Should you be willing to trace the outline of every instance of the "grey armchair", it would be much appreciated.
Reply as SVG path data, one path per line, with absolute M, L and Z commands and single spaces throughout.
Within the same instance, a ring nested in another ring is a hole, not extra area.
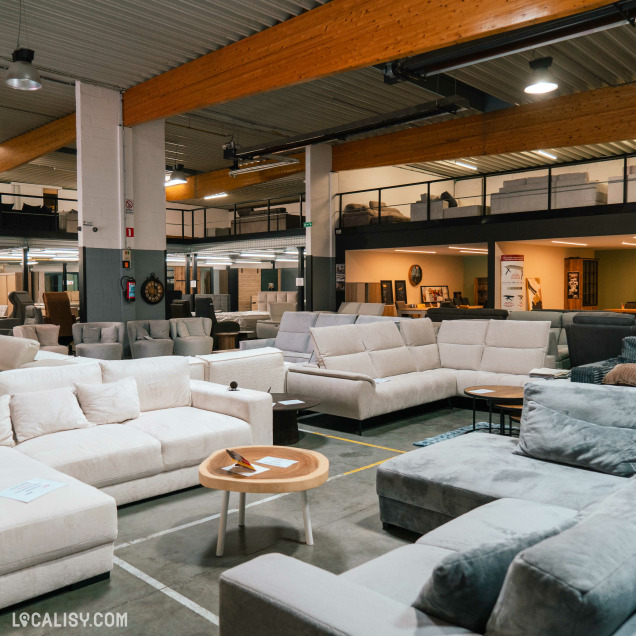
M 174 318 L 170 319 L 170 336 L 174 342 L 174 354 L 185 356 L 208 355 L 212 353 L 213 349 L 213 338 L 210 336 L 212 328 L 212 319 L 203 317 L 191 317 L 189 318 Z
M 133 359 L 165 356 L 172 355 L 174 350 L 174 343 L 170 336 L 170 325 L 169 320 L 142 320 L 138 321 L 128 321 L 126 325 L 128 340 L 130 344 L 131 354 Z
M 0 318 L 0 334 L 5 335 L 12 335 L 12 331 L 13 327 L 21 325 L 25 323 L 27 307 L 34 305 L 34 301 L 27 291 L 14 291 L 8 294 L 8 298 L 13 307 L 11 314 L 5 318 Z
M 75 349 L 78 356 L 83 357 L 110 360 L 118 360 L 122 358 L 126 330 L 123 322 L 92 322 L 90 323 L 76 323 L 72 325 L 73 340 L 75 344 Z

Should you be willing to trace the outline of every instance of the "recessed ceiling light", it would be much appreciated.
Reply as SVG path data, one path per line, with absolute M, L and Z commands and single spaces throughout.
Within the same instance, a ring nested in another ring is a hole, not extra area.
M 564 241 L 552 240 L 552 243 L 569 245 L 578 246 L 587 246 L 588 244 L 572 242 Z
M 469 169 L 474 170 L 478 170 L 478 166 L 464 162 L 460 160 L 456 160 L 454 163 L 459 166 Z
M 528 83 L 523 91 L 529 94 L 545 94 L 553 91 L 557 89 L 558 85 L 553 73 L 550 69 L 552 62 L 552 57 L 544 57 L 532 60 L 529 63 L 531 71 Z
M 485 248 L 479 248 L 463 247 L 449 246 L 448 250 L 449 249 L 465 251 L 482 252 L 487 253 L 489 249 Z
M 544 150 L 536 150 L 535 153 L 543 156 L 552 160 L 557 160 L 558 158 L 557 156 Z
M 225 197 L 229 195 L 225 192 L 221 192 L 221 193 L 214 194 L 205 196 L 204 199 L 208 200 L 211 199 Z
M 393 251 L 398 252 L 417 253 L 430 254 L 434 254 L 437 252 L 433 251 L 415 250 L 400 249 L 396 249 Z

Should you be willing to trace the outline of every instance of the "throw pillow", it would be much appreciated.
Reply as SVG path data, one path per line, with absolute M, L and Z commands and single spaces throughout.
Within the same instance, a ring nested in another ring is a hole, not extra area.
M 510 565 L 518 553 L 574 525 L 574 517 L 562 521 L 553 527 L 524 534 L 516 534 L 497 541 L 480 545 L 462 552 L 452 553 L 443 558 L 433 571 L 429 579 L 412 605 L 423 612 L 478 633 L 483 633 L 491 613 L 496 603 Z
M 39 341 L 42 346 L 54 346 L 58 345 L 58 339 L 59 329 L 50 327 L 48 326 L 41 326 L 44 328 L 35 328 L 37 336 Z
M 186 325 L 184 321 L 179 321 L 177 324 L 177 333 L 178 337 L 188 337 L 190 334 Z
M 39 343 L 38 335 L 35 326 L 31 325 L 23 325 L 22 328 L 23 337 L 24 337 L 30 340 L 34 340 Z
M 526 455 L 543 460 L 590 469 L 595 471 L 628 478 L 636 473 L 636 429 L 602 426 L 574 418 L 543 406 L 533 401 L 528 401 L 524 406 L 525 415 L 521 429 L 518 447 L 513 450 L 514 454 Z
M 105 327 L 101 328 L 100 341 L 103 343 L 117 343 L 118 330 L 116 325 L 109 327 Z
M 636 363 L 625 363 L 623 364 L 619 364 L 612 369 L 602 380 L 602 384 L 616 385 L 621 386 L 627 386 L 636 387 Z
M 10 407 L 9 407 L 11 396 L 9 395 L 0 396 L 0 446 L 8 446 L 10 447 L 15 446 L 15 442 L 11 420 Z
M 193 320 L 186 323 L 187 329 L 190 336 L 205 336 L 206 334 L 203 325 L 203 320 L 199 319 L 197 320 Z
M 132 377 L 127 377 L 118 381 L 101 384 L 75 384 L 78 400 L 82 410 L 89 422 L 97 425 L 115 423 L 119 423 L 138 418 L 140 413 L 140 402 L 136 380 Z
M 384 202 L 373 201 L 369 201 L 369 207 L 373 209 L 378 209 L 378 206 L 382 208 L 386 207 L 386 203 Z
M 457 201 L 449 192 L 445 191 L 440 195 L 440 199 L 447 202 L 450 208 L 451 207 L 458 207 L 458 203 Z
M 80 407 L 72 389 L 65 387 L 56 389 L 14 394 L 11 398 L 10 403 L 11 418 L 18 443 L 43 435 L 68 430 L 84 428 L 93 426 L 86 418 Z
M 144 327 L 138 326 L 137 325 L 136 332 L 136 340 L 152 340 L 152 339 L 148 332 Z
M 101 328 L 99 327 L 87 325 L 83 327 L 82 335 L 82 339 L 83 343 L 90 344 L 99 343 L 101 335 Z
M 152 338 L 157 339 L 170 339 L 169 328 L 169 322 L 165 320 L 151 320 L 149 322 L 150 334 Z

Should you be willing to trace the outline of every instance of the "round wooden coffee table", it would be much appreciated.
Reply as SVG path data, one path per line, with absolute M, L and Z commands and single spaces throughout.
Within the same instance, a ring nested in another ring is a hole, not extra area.
M 484 385 L 482 386 L 473 386 L 465 389 L 464 394 L 473 399 L 473 431 L 476 427 L 476 399 L 482 399 L 488 401 L 489 413 L 489 432 L 492 432 L 492 418 L 493 404 L 508 405 L 518 405 L 523 404 L 523 399 L 524 387 L 504 385 Z M 504 426 L 500 421 L 500 432 L 504 435 Z
M 288 445 L 297 443 L 299 440 L 299 436 L 297 416 L 299 411 L 315 407 L 320 403 L 320 399 L 309 396 L 281 393 L 272 393 L 273 407 L 273 441 L 274 445 Z
M 254 475 L 242 476 L 222 469 L 235 464 L 224 448 L 216 451 L 199 465 L 199 481 L 205 487 L 223 491 L 223 499 L 217 545 L 217 557 L 224 554 L 225 537 L 230 492 L 239 492 L 239 526 L 245 526 L 245 503 L 246 493 L 276 493 L 301 492 L 301 497 L 306 541 L 307 545 L 313 545 L 313 539 L 307 494 L 307 490 L 315 488 L 323 484 L 328 479 L 329 461 L 325 456 L 317 452 L 303 449 L 274 446 L 247 446 L 230 448 L 247 458 L 252 464 L 258 464 L 258 460 L 269 457 L 296 461 L 291 466 L 284 468 L 262 464 L 269 470 Z

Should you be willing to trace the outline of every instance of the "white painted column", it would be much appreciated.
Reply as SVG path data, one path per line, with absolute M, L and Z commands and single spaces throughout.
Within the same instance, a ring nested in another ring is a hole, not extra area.
M 331 146 L 323 144 L 306 147 L 306 168 L 305 172 L 306 188 L 306 221 L 312 224 L 306 231 L 306 277 L 305 295 L 308 310 L 335 310 L 335 249 L 334 222 L 331 210 L 331 184 L 332 150 Z

